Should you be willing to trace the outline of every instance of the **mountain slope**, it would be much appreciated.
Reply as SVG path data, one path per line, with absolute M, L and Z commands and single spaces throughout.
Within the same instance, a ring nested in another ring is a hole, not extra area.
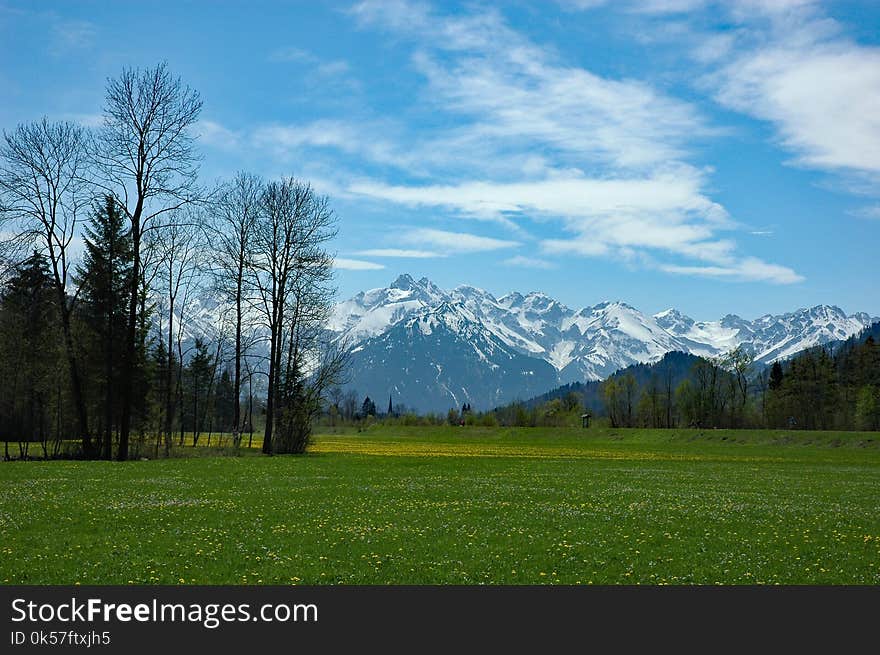
M 650 317 L 624 302 L 606 302 L 574 310 L 542 293 L 511 293 L 497 298 L 485 290 L 465 285 L 445 292 L 425 277 L 417 281 L 408 275 L 401 275 L 388 287 L 360 293 L 337 306 L 330 327 L 336 337 L 353 347 L 352 388 L 380 397 L 397 389 L 398 401 L 420 409 L 440 407 L 441 397 L 446 407 L 468 402 L 481 409 L 516 398 L 528 398 L 560 384 L 604 379 L 619 369 L 635 364 L 658 362 L 667 352 L 678 351 L 705 357 L 720 356 L 739 345 L 748 350 L 760 365 L 788 357 L 808 347 L 854 335 L 876 320 L 863 313 L 848 315 L 838 307 L 823 305 L 779 315 L 766 315 L 752 321 L 730 314 L 717 321 L 697 321 L 672 308 Z M 547 385 L 528 394 L 538 381 L 552 378 Z
M 403 321 L 398 322 L 383 334 L 367 339 L 352 350 L 351 369 L 354 373 L 353 387 L 363 392 L 381 398 L 390 393 L 394 401 L 422 411 L 444 412 L 451 407 L 459 407 L 466 402 L 477 408 L 486 408 L 535 395 L 555 385 L 557 379 L 556 370 L 545 361 L 519 353 L 502 342 L 482 326 L 462 305 L 443 303 L 435 308 L 427 308 Z

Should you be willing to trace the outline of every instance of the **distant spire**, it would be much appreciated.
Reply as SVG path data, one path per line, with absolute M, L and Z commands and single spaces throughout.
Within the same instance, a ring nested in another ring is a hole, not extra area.
M 390 393 L 389 395 L 388 414 L 388 415 L 392 415 L 393 413 L 392 397 Z

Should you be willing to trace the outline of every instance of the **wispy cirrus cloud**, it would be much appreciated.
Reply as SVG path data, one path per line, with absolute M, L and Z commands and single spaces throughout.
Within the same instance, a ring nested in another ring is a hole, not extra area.
M 283 47 L 273 50 L 268 56 L 268 61 L 274 63 L 295 63 L 307 65 L 313 70 L 322 75 L 330 76 L 343 74 L 349 72 L 351 67 L 348 62 L 340 59 L 328 60 L 322 59 L 311 52 L 297 47 Z
M 790 268 L 765 262 L 756 257 L 738 257 L 735 241 L 717 237 L 718 231 L 731 228 L 733 224 L 722 207 L 699 193 L 699 173 L 692 171 L 690 178 L 681 173 L 657 179 L 625 180 L 564 179 L 533 183 L 509 184 L 464 183 L 458 186 L 412 187 L 355 187 L 353 191 L 416 207 L 439 206 L 470 213 L 539 213 L 557 217 L 574 237 L 543 239 L 539 242 L 540 251 L 549 254 L 651 261 L 664 254 L 714 264 L 710 266 L 657 264 L 657 268 L 670 273 L 717 277 L 745 281 L 765 281 L 782 284 L 794 283 L 804 279 Z M 444 233 L 439 245 L 460 253 L 470 251 L 460 246 L 462 234 Z M 431 242 L 437 231 L 419 229 L 408 236 L 414 242 Z M 521 242 L 506 242 L 510 248 Z M 651 254 L 640 258 L 639 253 Z
M 657 262 L 656 268 L 682 274 L 706 275 L 705 263 L 719 268 L 750 270 L 742 279 L 789 283 L 799 278 L 792 270 L 740 254 L 733 239 L 719 236 L 738 228 L 722 206 L 708 197 L 708 173 L 686 162 L 695 141 L 720 134 L 693 105 L 665 94 L 641 80 L 610 78 L 564 61 L 553 49 L 537 45 L 510 27 L 499 12 L 491 9 L 463 15 L 441 15 L 424 3 L 366 1 L 358 3 L 351 11 L 363 27 L 388 31 L 413 45 L 412 66 L 426 81 L 425 103 L 456 120 L 453 127 L 436 136 L 431 146 L 446 139 L 456 145 L 458 170 L 441 167 L 442 145 L 432 148 L 433 162 L 449 182 L 420 184 L 360 178 L 349 186 L 349 192 L 408 207 L 442 209 L 450 216 L 495 220 L 511 229 L 530 219 L 557 226 L 568 236 L 542 239 L 539 248 L 548 253 Z M 683 3 L 657 2 L 641 5 L 642 11 L 673 11 Z M 507 171 L 486 169 L 489 161 L 517 162 Z
M 517 268 L 521 268 L 547 270 L 555 269 L 556 265 L 549 261 L 538 258 L 518 255 L 502 261 L 505 265 Z
M 195 130 L 202 142 L 212 147 L 226 150 L 240 148 L 241 138 L 241 134 L 225 127 L 218 122 L 206 119 L 202 119 L 195 125 Z
M 716 227 L 730 224 L 725 209 L 701 193 L 702 174 L 694 168 L 677 167 L 673 170 L 642 177 L 624 177 L 608 179 L 573 176 L 518 182 L 463 182 L 452 185 L 428 185 L 422 186 L 390 185 L 372 182 L 359 182 L 351 186 L 350 191 L 416 207 L 427 205 L 442 206 L 477 215 L 508 213 L 538 212 L 567 217 L 657 213 L 669 214 L 672 220 L 684 220 L 690 212 Z
M 385 268 L 384 265 L 377 263 L 368 261 L 337 257 L 334 260 L 334 267 L 341 270 L 356 271 L 381 270 Z
M 803 277 L 789 268 L 767 263 L 752 257 L 748 257 L 726 266 L 689 266 L 661 265 L 661 270 L 670 273 L 684 275 L 693 275 L 705 277 L 727 279 L 739 281 L 767 281 L 778 284 L 789 284 L 804 281 Z
M 683 154 L 686 143 L 698 135 L 712 132 L 703 117 L 688 103 L 674 99 L 635 79 L 617 80 L 600 76 L 586 69 L 564 63 L 550 49 L 539 47 L 508 26 L 499 12 L 493 10 L 462 16 L 442 16 L 432 13 L 426 4 L 368 1 L 357 4 L 353 11 L 363 24 L 391 30 L 413 40 L 416 48 L 411 61 L 428 83 L 428 96 L 441 110 L 469 119 L 453 133 L 473 136 L 474 141 L 491 140 L 500 151 L 542 147 L 553 148 L 557 157 L 573 156 L 577 161 L 592 160 L 612 165 L 635 166 L 665 161 Z
M 259 126 L 250 133 L 248 138 L 255 148 L 273 151 L 278 157 L 298 156 L 308 149 L 320 149 L 337 151 L 362 158 L 375 163 L 403 168 L 413 162 L 413 156 L 395 142 L 377 135 L 383 131 L 375 125 L 334 119 L 320 119 L 311 122 L 296 124 L 280 124 Z
M 414 228 L 406 231 L 399 238 L 401 242 L 414 245 L 429 246 L 442 252 L 458 254 L 465 253 L 474 253 L 500 250 L 518 247 L 522 244 L 517 241 L 482 236 L 469 233 L 447 231 L 429 228 Z
M 411 258 L 418 259 L 439 258 L 447 255 L 433 251 L 410 249 L 388 248 L 370 249 L 356 252 L 356 254 L 366 256 L 392 258 Z
M 477 219 L 494 222 L 521 237 L 528 235 L 525 226 L 536 221 L 547 227 L 537 245 L 541 253 L 624 260 L 679 274 L 707 275 L 706 267 L 750 270 L 734 279 L 790 283 L 799 277 L 788 267 L 763 262 L 742 252 L 733 237 L 740 226 L 710 194 L 711 171 L 687 162 L 696 143 L 723 134 L 692 103 L 677 99 L 640 80 L 610 78 L 566 61 L 554 49 L 538 45 L 510 27 L 498 9 L 480 9 L 457 15 L 438 14 L 429 4 L 396 0 L 384 2 L 369 0 L 356 4 L 349 12 L 363 29 L 386 31 L 411 48 L 411 65 L 425 89 L 414 104 L 443 119 L 426 125 L 393 118 L 329 118 L 294 124 L 260 125 L 241 135 L 206 122 L 206 133 L 221 146 L 236 139 L 255 150 L 273 153 L 278 162 L 325 161 L 324 170 L 332 171 L 339 189 L 349 196 L 431 212 L 433 220 Z M 282 49 L 272 54 L 275 61 L 317 62 L 313 54 L 299 49 Z M 682 3 L 659 1 L 625 9 L 655 14 L 676 12 Z M 425 251 L 468 252 L 455 243 L 440 241 L 437 249 L 427 243 Z M 387 248 L 384 257 L 407 248 Z M 521 242 L 486 236 L 513 245 Z M 345 164 L 334 167 L 342 154 Z

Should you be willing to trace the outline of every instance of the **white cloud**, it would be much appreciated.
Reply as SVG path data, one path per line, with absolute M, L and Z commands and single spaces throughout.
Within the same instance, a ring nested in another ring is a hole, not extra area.
M 545 219 L 556 219 L 572 237 L 564 239 L 546 239 L 540 243 L 543 252 L 600 256 L 620 251 L 624 248 L 643 248 L 718 263 L 731 263 L 735 247 L 732 241 L 716 239 L 716 231 L 731 227 L 731 222 L 723 208 L 701 194 L 702 176 L 697 170 L 677 170 L 643 179 L 601 179 L 573 178 L 553 179 L 524 183 L 465 182 L 459 185 L 414 187 L 362 184 L 351 187 L 354 192 L 414 207 L 441 207 L 470 214 L 483 216 L 524 214 Z
M 446 255 L 432 251 L 408 249 L 387 248 L 389 249 L 372 249 L 360 251 L 356 254 L 365 256 L 395 258 L 436 258 L 443 257 Z
M 668 172 L 659 172 L 649 177 L 638 178 L 600 179 L 580 177 L 553 178 L 526 182 L 465 182 L 455 185 L 406 186 L 367 182 L 354 183 L 350 188 L 352 192 L 415 207 L 426 206 L 442 206 L 475 215 L 489 215 L 507 212 L 534 212 L 570 218 L 646 214 L 658 215 L 674 213 L 679 216 L 693 214 L 719 226 L 729 222 L 724 208 L 700 193 L 702 174 L 693 168 L 678 167 Z
M 460 16 L 437 16 L 424 6 L 399 2 L 361 2 L 355 10 L 362 21 L 390 29 L 413 39 L 418 46 L 412 62 L 427 80 L 430 100 L 442 110 L 467 117 L 472 121 L 456 132 L 459 139 L 481 144 L 489 140 L 503 153 L 542 146 L 554 149 L 557 155 L 621 166 L 638 166 L 661 162 L 683 154 L 685 144 L 697 136 L 711 132 L 695 107 L 670 97 L 637 80 L 607 78 L 562 62 L 552 50 L 539 47 L 511 29 L 497 11 Z
M 357 155 L 375 163 L 404 167 L 413 162 L 413 157 L 402 150 L 393 142 L 377 136 L 378 126 L 330 119 L 323 119 L 298 125 L 268 125 L 255 128 L 250 137 L 254 147 L 268 149 L 283 157 L 294 155 L 307 148 L 317 148 L 338 150 L 348 154 Z
M 538 258 L 529 257 L 518 255 L 504 260 L 504 264 L 512 267 L 549 270 L 557 267 L 551 262 Z
M 804 2 L 785 2 L 763 23 L 749 23 L 729 61 L 711 80 L 716 86 L 716 98 L 725 106 L 770 122 L 775 126 L 780 143 L 795 155 L 795 164 L 836 172 L 880 176 L 880 48 L 861 45 L 841 35 L 841 25 L 820 15 Z M 746 11 L 750 5 L 741 2 L 742 16 L 755 17 Z
M 707 0 L 635 0 L 631 5 L 631 10 L 642 13 L 651 14 L 659 14 L 684 13 L 694 11 L 703 7 L 707 4 Z
M 790 284 L 804 281 L 803 277 L 791 269 L 786 267 L 767 263 L 754 257 L 748 257 L 734 265 L 728 266 L 693 266 L 661 265 L 660 269 L 668 273 L 730 279 L 740 281 L 763 281 L 778 284 Z
M 817 0 L 627 0 L 618 0 L 613 6 L 623 6 L 628 12 L 648 14 L 677 14 L 697 11 L 716 4 L 723 9 L 731 9 L 739 13 L 780 13 L 808 5 L 815 4 Z M 588 10 L 610 4 L 607 0 L 556 0 L 563 8 L 571 10 Z
M 216 121 L 206 120 L 200 120 L 195 127 L 195 131 L 202 142 L 214 147 L 221 149 L 232 149 L 237 148 L 240 142 L 240 134 L 228 129 Z
M 363 26 L 387 30 L 413 44 L 412 64 L 427 84 L 415 107 L 445 118 L 427 127 L 393 118 L 324 119 L 300 124 L 263 125 L 239 134 L 207 121 L 202 125 L 206 141 L 219 145 L 240 142 L 244 147 L 271 152 L 283 166 L 308 158 L 314 169 L 332 177 L 339 193 L 415 208 L 444 210 L 449 218 L 473 218 L 495 222 L 525 236 L 524 221 L 539 221 L 551 230 L 537 246 L 543 253 L 609 257 L 638 263 L 672 258 L 680 273 L 707 274 L 707 267 L 752 269 L 737 279 L 762 279 L 747 256 L 737 252 L 736 242 L 719 234 L 739 227 L 707 192 L 709 172 L 685 163 L 694 140 L 721 133 L 707 123 L 695 106 L 669 96 L 640 80 L 606 78 L 562 60 L 552 49 L 539 46 L 510 28 L 497 9 L 452 16 L 436 14 L 427 3 L 363 1 L 349 10 Z M 425 229 L 406 232 L 401 243 L 415 247 L 365 250 L 362 254 L 375 257 L 425 257 L 519 246 L 519 241 Z M 275 60 L 318 62 L 312 54 L 295 48 L 275 52 Z M 374 165 L 405 171 L 407 182 L 389 183 Z M 673 11 L 684 5 L 676 1 L 641 6 L 647 12 Z M 726 52 L 732 44 L 715 44 L 715 52 Z
M 645 262 L 657 257 L 702 261 L 718 269 L 740 269 L 737 279 L 785 278 L 779 271 L 760 272 L 754 260 L 737 253 L 736 243 L 719 237 L 719 231 L 737 228 L 723 207 L 706 195 L 707 173 L 684 163 L 693 140 L 717 134 L 693 105 L 668 96 L 640 80 L 607 78 L 565 62 L 552 50 L 535 44 L 510 28 L 496 9 L 456 16 L 436 14 L 428 5 L 398 2 L 360 2 L 353 11 L 363 25 L 385 29 L 414 43 L 413 65 L 427 82 L 425 101 L 439 112 L 459 118 L 454 128 L 412 148 L 428 166 L 440 166 L 446 183 L 394 184 L 377 179 L 361 179 L 351 184 L 349 192 L 414 208 L 442 209 L 456 216 L 493 220 L 514 228 L 527 218 L 558 226 L 567 236 L 546 238 L 538 245 L 544 253 L 623 258 L 630 262 Z M 699 0 L 657 0 L 626 5 L 626 9 L 654 13 L 682 12 L 706 3 Z M 568 8 L 591 8 L 596 2 L 567 2 Z M 690 266 L 692 274 L 706 275 L 708 266 Z M 725 50 L 730 44 L 715 44 L 715 51 Z M 508 163 L 509 169 L 499 168 L 495 162 Z M 584 173 L 601 169 L 602 175 Z
M 820 0 L 735 0 L 731 2 L 724 0 L 715 0 L 718 4 L 731 10 L 740 19 L 748 19 L 753 18 L 757 15 L 777 16 L 812 7 L 820 3 Z
M 540 244 L 542 252 L 549 254 L 574 254 L 589 257 L 602 256 L 608 254 L 610 250 L 607 243 L 586 237 L 587 238 L 563 239 L 545 239 Z
M 335 258 L 334 263 L 334 267 L 341 270 L 363 271 L 368 270 L 381 270 L 385 268 L 384 265 L 369 261 L 341 258 Z
M 493 238 L 458 232 L 454 232 L 425 228 L 416 228 L 406 232 L 400 237 L 401 241 L 409 244 L 432 247 L 446 253 L 471 253 L 493 251 L 521 246 L 520 242 Z
M 297 47 L 283 47 L 277 49 L 270 53 L 268 60 L 274 63 L 297 63 L 306 65 L 313 71 L 322 76 L 329 77 L 342 75 L 349 72 L 350 66 L 345 60 L 333 60 L 327 61 L 308 51 Z
M 559 5 L 564 9 L 571 11 L 583 11 L 597 8 L 606 4 L 608 0 L 556 0 Z
M 383 23 L 393 30 L 412 31 L 425 28 L 428 22 L 429 6 L 423 2 L 412 2 L 408 0 L 364 0 L 352 6 L 349 12 L 363 24 Z

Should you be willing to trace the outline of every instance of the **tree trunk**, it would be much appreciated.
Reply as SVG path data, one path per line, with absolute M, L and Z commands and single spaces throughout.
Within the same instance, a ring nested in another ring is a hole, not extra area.
M 120 423 L 119 447 L 117 458 L 120 462 L 128 459 L 129 441 L 131 422 L 135 364 L 137 315 L 138 304 L 137 300 L 139 287 L 141 231 L 140 220 L 143 208 L 142 194 L 139 194 L 138 203 L 131 217 L 131 233 L 133 256 L 127 326 L 125 350 L 123 359 L 124 369 L 122 404 Z
M 113 417 L 113 336 L 114 307 L 111 300 L 111 305 L 108 311 L 107 332 L 107 342 L 105 345 L 105 375 L 106 379 L 105 400 L 105 440 L 103 444 L 103 459 L 112 460 L 112 437 L 113 431 L 112 427 Z M 111 249 L 111 262 L 113 261 Z
M 172 444 L 172 428 L 174 407 L 172 401 L 172 388 L 173 375 L 172 371 L 173 361 L 172 347 L 173 329 L 173 312 L 174 302 L 172 297 L 169 302 L 169 318 L 167 356 L 167 365 L 165 375 L 165 419 L 164 423 L 165 443 L 166 456 L 170 455 Z
M 82 440 L 83 453 L 86 458 L 90 458 L 95 455 L 94 448 L 88 427 L 87 414 L 78 365 L 76 359 L 70 321 L 70 313 L 66 306 L 66 299 L 63 287 L 59 287 L 60 301 L 63 303 L 61 307 L 62 327 L 66 353 L 71 380 L 71 386 L 79 433 L 78 437 Z
M 275 400 L 277 369 L 276 362 L 277 348 L 276 344 L 277 336 L 275 333 L 277 329 L 273 327 L 271 338 L 269 371 L 268 375 L 269 379 L 267 395 L 266 412 L 266 423 L 264 431 L 264 438 L 262 448 L 264 454 L 272 454 L 272 443 L 274 418 Z
M 243 276 L 244 272 L 240 265 L 238 273 L 236 292 L 236 310 L 234 379 L 233 385 L 234 389 L 233 424 L 233 439 L 237 444 L 240 439 L 239 434 L 241 429 L 240 402 L 241 374 L 242 326 L 243 315 L 242 308 L 242 294 Z M 244 255 L 242 253 L 241 263 Z

